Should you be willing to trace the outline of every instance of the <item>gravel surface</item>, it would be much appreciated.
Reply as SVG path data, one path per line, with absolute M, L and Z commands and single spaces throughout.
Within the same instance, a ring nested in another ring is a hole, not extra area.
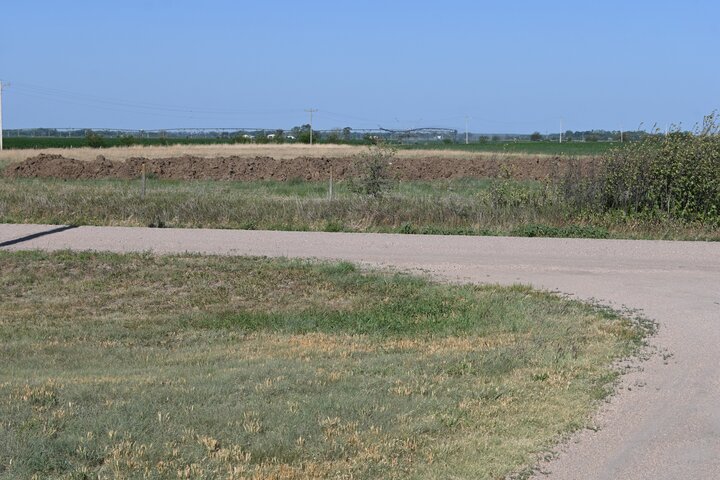
M 348 260 L 368 265 L 423 272 L 450 281 L 481 283 L 523 283 L 572 295 L 581 299 L 594 299 L 613 306 L 641 309 L 646 316 L 659 322 L 659 334 L 651 339 L 653 356 L 623 377 L 618 393 L 602 409 L 594 420 L 599 429 L 585 430 L 573 436 L 570 441 L 559 447 L 555 459 L 541 464 L 538 478 L 565 479 L 711 479 L 720 478 L 720 243 L 687 242 L 439 236 L 171 229 L 108 227 L 81 227 L 32 238 L 2 248 L 7 249 L 51 249 L 102 250 L 118 252 L 151 251 L 159 253 L 190 252 L 230 255 L 305 257 Z M 0 225 L 0 243 L 58 228 L 46 225 Z

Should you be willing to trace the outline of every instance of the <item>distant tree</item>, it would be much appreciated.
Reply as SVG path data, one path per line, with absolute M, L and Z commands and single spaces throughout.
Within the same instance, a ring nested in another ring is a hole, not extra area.
M 274 139 L 273 139 L 275 143 L 284 143 L 286 139 L 284 130 L 280 129 L 277 129 L 274 133 Z
M 89 147 L 96 148 L 100 148 L 105 146 L 105 142 L 103 137 L 96 133 L 91 130 L 87 130 L 85 134 L 85 138 L 87 143 Z
M 530 135 L 530 140 L 535 142 L 536 141 L 540 141 L 544 138 L 543 137 L 538 131 L 534 132 Z
M 342 135 L 343 141 L 348 142 L 352 139 L 352 131 L 351 127 L 344 127 L 342 130 Z
M 136 141 L 135 137 L 129 134 L 123 134 L 123 135 L 118 136 L 120 145 L 126 146 L 130 146 L 135 145 Z
M 325 137 L 325 142 L 335 144 L 341 143 L 341 133 L 339 130 L 335 129 L 328 133 Z
M 305 124 L 299 127 L 294 127 L 291 131 L 297 142 L 302 143 L 310 143 L 310 134 L 311 128 L 309 124 Z M 313 129 L 312 136 L 313 142 L 319 142 L 321 139 L 320 133 Z
M 493 135 L 491 139 L 493 142 L 497 142 L 500 141 L 500 136 L 498 135 Z

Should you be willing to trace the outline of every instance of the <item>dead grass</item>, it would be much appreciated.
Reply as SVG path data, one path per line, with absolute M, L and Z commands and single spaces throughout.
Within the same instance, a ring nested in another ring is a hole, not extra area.
M 186 155 L 211 158 L 212 157 L 235 156 L 253 158 L 257 156 L 267 156 L 279 159 L 291 159 L 299 157 L 348 157 L 367 152 L 367 146 L 334 145 L 318 145 L 280 144 L 256 145 L 238 144 L 236 145 L 192 145 L 116 147 L 106 148 L 70 148 L 5 150 L 0 153 L 0 164 L 19 162 L 41 153 L 52 154 L 60 154 L 66 157 L 86 161 L 93 160 L 100 154 L 111 160 L 121 161 L 131 157 L 164 158 Z M 455 159 L 470 158 L 532 158 L 544 157 L 548 155 L 528 154 L 512 154 L 492 152 L 475 152 L 444 150 L 399 150 L 396 155 L 400 158 L 451 158 Z
M 563 434 L 583 426 L 597 401 L 605 396 L 615 374 L 609 366 L 613 360 L 632 351 L 639 341 L 639 329 L 616 315 L 523 287 L 505 288 L 437 285 L 414 277 L 359 273 L 351 264 L 316 264 L 263 259 L 75 253 L 0 253 L 0 462 L 0 478 L 223 478 L 233 479 L 396 478 L 499 478 L 525 469 Z

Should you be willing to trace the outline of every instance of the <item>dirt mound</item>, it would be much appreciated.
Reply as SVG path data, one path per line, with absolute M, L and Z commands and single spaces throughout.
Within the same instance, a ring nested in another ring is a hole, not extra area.
M 260 156 L 253 158 L 235 156 L 207 158 L 187 155 L 178 157 L 152 159 L 135 157 L 122 161 L 108 160 L 100 154 L 94 161 L 83 161 L 56 155 L 42 154 L 8 166 L 3 173 L 8 177 L 49 177 L 65 179 L 92 179 L 109 178 L 128 179 L 139 178 L 144 163 L 148 175 L 164 179 L 201 180 L 270 180 L 285 181 L 290 179 L 323 180 L 330 178 L 331 171 L 335 179 L 349 178 L 355 174 L 357 157 L 299 157 L 291 159 L 278 159 Z M 479 178 L 510 177 L 525 180 L 539 180 L 555 173 L 561 172 L 570 164 L 566 158 L 545 156 L 501 157 L 491 155 L 465 159 L 437 157 L 417 158 L 394 158 L 390 167 L 391 176 L 399 180 L 428 180 L 471 177 Z M 587 171 L 597 163 L 597 159 L 589 158 L 575 159 L 581 171 Z

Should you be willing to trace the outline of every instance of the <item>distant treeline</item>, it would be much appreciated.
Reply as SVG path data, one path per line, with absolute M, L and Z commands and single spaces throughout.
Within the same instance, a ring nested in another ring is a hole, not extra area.
M 326 144 L 370 145 L 380 143 L 388 143 L 409 148 L 459 148 L 477 151 L 494 151 L 540 153 L 596 154 L 607 150 L 612 144 L 622 141 L 637 141 L 651 134 L 641 131 L 627 132 L 596 130 L 580 132 L 566 131 L 560 144 L 559 134 L 543 135 L 537 132 L 529 135 L 500 134 L 492 135 L 469 134 L 467 138 L 469 145 L 465 145 L 465 133 L 449 129 L 416 129 L 408 131 L 373 130 L 355 130 L 347 127 L 342 129 L 326 130 L 312 130 L 312 142 Z M 4 147 L 10 149 L 76 148 L 87 147 L 100 148 L 138 145 L 142 146 L 227 144 L 310 143 L 311 136 L 310 125 L 305 124 L 286 131 L 281 129 L 273 130 L 254 129 L 238 130 L 162 130 L 146 131 L 38 128 L 5 130 Z
M 185 129 L 153 130 L 91 129 L 68 129 L 46 128 L 10 129 L 4 130 L 4 138 L 28 137 L 35 138 L 69 138 L 80 139 L 98 137 L 105 139 L 120 139 L 128 143 L 159 139 L 208 140 L 223 140 L 239 142 L 243 139 L 256 142 L 271 141 L 280 142 L 285 141 L 310 142 L 310 125 L 306 124 L 288 129 Z M 368 142 L 379 139 L 394 140 L 403 143 L 428 142 L 428 141 L 465 143 L 465 133 L 454 129 L 440 128 L 422 128 L 407 130 L 369 129 L 355 129 L 345 127 L 328 130 L 312 130 L 313 141 L 325 141 L 329 143 Z M 618 131 L 600 130 L 574 131 L 568 130 L 562 134 L 563 141 L 604 141 L 639 140 L 650 134 L 644 131 Z M 536 141 L 546 140 L 559 141 L 560 133 L 543 134 L 535 132 L 530 134 L 518 134 L 508 133 L 494 134 L 468 133 L 469 142 Z

